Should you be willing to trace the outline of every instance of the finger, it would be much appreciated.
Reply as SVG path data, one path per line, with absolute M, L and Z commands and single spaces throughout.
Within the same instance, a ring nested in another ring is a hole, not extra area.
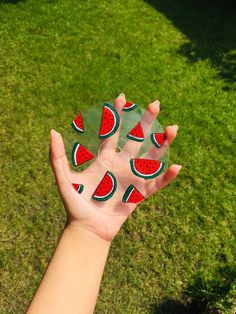
M 174 164 L 169 167 L 166 172 L 162 174 L 154 180 L 150 181 L 151 182 L 146 182 L 146 192 L 148 196 L 153 194 L 162 189 L 167 185 L 171 183 L 177 176 L 182 167 L 183 166 Z
M 160 109 L 160 102 L 157 100 L 150 104 L 149 104 L 147 108 L 140 121 L 144 132 L 144 137 L 146 138 L 150 131 L 154 122 L 155 121 Z M 143 143 L 144 142 L 137 142 L 132 140 L 128 140 L 124 146 L 124 149 L 130 152 L 131 156 L 131 158 L 134 158 L 138 153 Z
M 69 166 L 65 151 L 63 140 L 60 134 L 54 130 L 51 130 L 50 143 L 50 159 L 53 171 L 59 188 L 65 185 L 70 185 L 68 180 Z
M 118 142 L 120 132 L 122 121 L 122 117 L 124 112 L 122 110 L 126 102 L 126 99 L 124 94 L 122 92 L 115 100 L 114 104 L 114 108 L 115 108 L 119 116 L 120 120 L 119 126 L 115 134 L 108 138 L 103 140 L 101 146 L 102 149 L 106 148 L 107 149 L 115 149 Z
M 170 145 L 175 138 L 176 138 L 178 129 L 178 125 L 174 125 L 172 126 L 168 126 L 165 130 L 165 132 L 167 136 L 167 140 Z
M 148 152 L 147 152 L 140 158 L 153 159 L 158 159 L 162 157 L 165 153 L 170 144 L 171 144 L 176 137 L 177 135 L 178 126 L 176 125 L 172 125 L 174 126 L 168 126 L 165 130 L 166 135 L 167 139 L 164 143 L 161 148 L 157 148 L 153 145 Z

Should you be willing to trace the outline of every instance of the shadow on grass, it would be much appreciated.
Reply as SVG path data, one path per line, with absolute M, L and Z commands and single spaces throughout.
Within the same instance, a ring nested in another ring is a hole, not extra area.
M 229 83 L 235 82 L 236 66 L 236 54 L 234 50 L 236 49 L 236 20 L 235 16 L 236 6 L 236 1 L 232 0 L 210 0 L 206 1 L 198 0 L 144 0 L 149 4 L 155 8 L 159 12 L 163 14 L 191 41 L 185 44 L 181 47 L 179 52 L 188 58 L 190 62 L 195 62 L 202 59 L 209 59 L 212 64 L 217 68 L 219 76 L 226 82 Z
M 220 267 L 211 275 L 207 272 L 203 271 L 199 271 L 196 276 L 194 281 L 186 288 L 182 295 L 183 303 L 175 300 L 166 300 L 160 304 L 151 305 L 150 309 L 152 314 L 215 314 L 222 313 L 220 309 L 224 309 L 230 313 L 234 305 L 235 299 L 236 275 L 236 266 L 228 264 L 227 266 Z
M 200 314 L 204 313 L 204 307 L 199 306 L 196 304 L 194 304 L 186 305 L 176 301 L 174 301 L 168 300 L 158 305 L 154 305 L 152 308 L 152 312 L 150 313 L 157 314 Z

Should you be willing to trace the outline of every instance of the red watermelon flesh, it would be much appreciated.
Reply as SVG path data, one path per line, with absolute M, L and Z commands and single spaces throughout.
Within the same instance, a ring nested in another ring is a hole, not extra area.
M 151 135 L 151 139 L 154 145 L 158 148 L 160 148 L 164 143 L 167 139 L 167 135 L 164 131 L 164 133 L 152 133 Z
M 72 121 L 72 125 L 71 123 L 73 129 L 77 132 L 80 133 L 84 133 L 84 129 L 83 122 L 82 113 L 80 113 L 80 114 L 76 116 L 76 118 Z
M 122 201 L 126 203 L 134 203 L 136 204 L 144 200 L 145 199 L 144 197 L 138 190 L 134 185 L 130 185 L 127 189 L 123 197 Z
M 93 199 L 99 201 L 105 201 L 111 198 L 115 192 L 116 190 L 117 184 L 115 176 L 109 171 L 107 171 L 103 178 L 96 189 L 93 195 L 92 196 Z
M 84 189 L 84 185 L 82 184 L 74 183 L 72 184 L 74 188 L 78 193 L 82 193 L 83 189 Z
M 72 150 L 72 162 L 74 166 L 78 166 L 94 158 L 94 155 L 87 149 L 82 145 L 80 143 L 76 142 Z
M 134 174 L 139 177 L 146 179 L 150 179 L 156 177 L 163 171 L 164 167 L 164 163 L 160 161 L 147 159 L 142 159 L 138 158 L 136 159 L 131 159 L 130 162 L 131 169 Z
M 103 107 L 101 123 L 100 127 L 99 136 L 100 139 L 104 139 L 109 137 L 114 134 L 119 126 L 119 120 L 120 122 L 119 116 L 117 112 L 114 107 L 110 104 L 109 103 L 105 103 Z
M 124 111 L 130 111 L 136 108 L 137 106 L 137 105 L 131 102 L 126 102 L 126 103 L 122 109 Z
M 135 140 L 133 141 L 143 142 L 144 140 L 144 134 L 143 129 L 141 123 L 142 122 L 138 122 L 138 123 L 130 132 L 127 136 L 129 139 Z

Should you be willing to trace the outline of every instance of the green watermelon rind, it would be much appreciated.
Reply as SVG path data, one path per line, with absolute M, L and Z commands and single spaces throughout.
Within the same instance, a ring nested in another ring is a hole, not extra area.
M 155 139 L 154 134 L 156 133 L 152 133 L 150 136 L 151 140 L 155 147 L 156 145 L 157 148 L 161 148 L 162 145 L 158 144 Z
M 149 175 L 142 174 L 135 169 L 134 164 L 134 160 L 136 159 L 131 159 L 130 162 L 131 169 L 133 173 L 137 176 L 141 178 L 147 179 L 151 179 L 156 177 L 164 170 L 165 164 L 164 162 L 160 162 L 160 166 L 158 170 L 153 174 L 149 174 Z
M 76 150 L 78 150 L 78 149 L 80 145 L 80 143 L 79 142 L 75 142 L 75 143 L 72 150 L 71 157 L 72 162 L 73 166 L 77 166 L 75 154 Z
M 84 185 L 83 184 L 79 184 L 79 188 L 74 190 L 81 194 L 82 193 L 84 189 Z
M 82 184 L 80 184 L 79 187 L 80 188 L 76 191 L 81 194 L 82 193 L 84 189 L 84 185 Z
M 114 194 L 117 188 L 117 182 L 115 176 L 109 171 L 107 171 L 103 178 L 104 178 L 106 174 L 109 174 L 113 181 L 113 188 L 110 193 L 105 196 L 101 197 L 97 197 L 97 196 L 93 194 L 92 197 L 94 200 L 99 201 L 105 201 L 111 198 Z M 103 179 L 100 181 L 101 182 Z M 95 189 L 95 191 L 94 194 L 96 191 Z
M 74 167 L 78 166 L 77 162 L 76 161 L 76 153 L 79 148 L 81 144 L 79 142 L 75 142 L 73 148 L 72 147 L 71 159 L 73 166 L 76 166 Z M 93 157 L 85 161 L 86 162 L 94 158 L 94 155 Z
M 132 106 L 131 106 L 127 108 L 123 107 L 122 110 L 123 111 L 128 112 L 133 110 L 137 108 L 137 104 L 133 103 Z
M 124 194 L 122 200 L 124 203 L 128 203 L 127 202 L 130 196 L 135 189 L 137 190 L 134 185 L 131 184 L 127 189 Z M 139 191 L 138 192 L 141 194 Z
M 129 197 L 131 192 L 133 191 L 134 187 L 133 185 L 130 185 L 125 192 L 123 196 L 122 201 L 125 203 L 127 203 L 128 197 Z
M 130 134 L 128 134 L 127 137 L 128 138 L 135 141 L 139 142 L 143 142 L 144 140 L 144 138 L 137 137 Z
M 74 123 L 74 119 L 71 124 L 72 127 L 74 131 L 76 131 L 78 133 L 84 133 L 84 130 L 83 130 L 76 126 L 75 121 Z
M 104 107 L 108 107 L 111 110 L 115 117 L 115 125 L 114 125 L 112 130 L 108 133 L 104 135 L 100 135 L 99 133 L 99 138 L 101 139 L 105 139 L 110 137 L 111 136 L 116 132 L 118 128 L 120 123 L 120 119 L 119 115 L 116 110 L 113 106 L 112 104 L 108 103 L 104 103 Z

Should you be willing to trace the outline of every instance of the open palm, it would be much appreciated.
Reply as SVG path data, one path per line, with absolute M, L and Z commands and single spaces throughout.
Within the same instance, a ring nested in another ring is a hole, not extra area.
M 79 228 L 83 228 L 92 232 L 104 240 L 111 241 L 115 236 L 124 222 L 136 207 L 136 204 L 126 204 L 122 202 L 123 191 L 132 182 L 146 198 L 161 189 L 174 180 L 181 168 L 179 165 L 172 165 L 167 171 L 156 178 L 151 180 L 146 180 L 136 177 L 132 172 L 126 159 L 127 155 L 127 150 L 132 158 L 136 157 L 141 147 L 141 143 L 130 141 L 126 143 L 121 152 L 117 153 L 116 148 L 119 136 L 119 127 L 117 132 L 108 139 L 103 140 L 99 155 L 87 169 L 81 172 L 75 172 L 70 167 L 65 152 L 63 140 L 60 134 L 53 130 L 51 132 L 51 137 L 50 158 L 53 170 L 61 197 L 67 213 L 67 223 L 75 225 Z M 108 169 L 114 168 L 123 170 L 117 171 L 116 176 L 120 186 L 117 190 L 113 197 L 105 202 L 99 202 L 92 199 L 91 196 Z M 148 106 L 146 112 L 143 117 L 147 125 L 151 126 L 159 112 L 159 102 L 155 101 Z M 122 109 L 127 101 L 122 93 L 115 101 L 114 106 L 122 120 Z M 167 140 L 170 145 L 177 133 L 177 126 L 168 126 L 165 131 L 167 135 Z M 71 183 L 79 183 L 84 185 L 84 190 L 82 195 L 77 193 Z M 158 153 L 160 155 L 162 151 L 154 149 L 146 153 L 145 157 L 160 158 L 154 155 Z

